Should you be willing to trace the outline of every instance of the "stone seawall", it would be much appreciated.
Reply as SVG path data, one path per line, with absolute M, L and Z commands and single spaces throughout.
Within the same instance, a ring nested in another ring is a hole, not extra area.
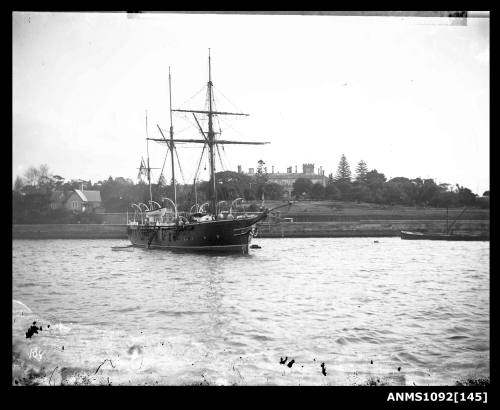
M 108 224 L 34 224 L 27 225 L 15 224 L 12 229 L 13 239 L 127 239 L 126 228 L 125 224 L 118 224 L 114 225 Z
M 358 220 L 360 221 L 338 222 L 298 222 L 274 224 L 259 224 L 259 229 L 258 236 L 263 237 L 379 237 L 400 236 L 400 230 L 415 231 L 420 231 L 430 233 L 444 232 L 446 225 L 446 220 Z M 480 235 L 489 234 L 489 221 L 485 220 L 465 220 L 454 224 L 453 229 L 454 233 L 464 233 L 476 235 Z
M 443 232 L 446 226 L 446 220 L 361 220 L 345 222 L 299 222 L 272 224 L 264 223 L 258 225 L 258 237 L 380 237 L 399 236 L 401 230 L 430 232 Z M 13 225 L 13 239 L 127 239 L 126 226 L 122 224 L 41 224 L 37 225 Z M 454 233 L 467 233 L 477 235 L 489 234 L 489 220 L 465 220 L 456 223 L 453 227 Z

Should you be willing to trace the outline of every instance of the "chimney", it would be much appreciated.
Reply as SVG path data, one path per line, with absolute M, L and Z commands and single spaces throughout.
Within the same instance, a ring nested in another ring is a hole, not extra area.
M 295 167 L 295 173 L 297 173 L 297 164 Z
M 249 174 L 254 174 L 254 168 L 249 168 Z
M 242 171 L 242 166 L 240 165 L 237 166 L 238 172 L 239 173 L 243 172 Z
M 272 172 L 274 175 L 274 164 L 272 167 Z

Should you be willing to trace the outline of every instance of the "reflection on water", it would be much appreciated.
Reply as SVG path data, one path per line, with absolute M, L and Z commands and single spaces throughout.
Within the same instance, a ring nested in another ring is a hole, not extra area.
M 119 240 L 13 240 L 13 383 L 68 384 L 196 384 L 357 385 L 361 384 L 424 385 L 452 384 L 467 377 L 489 379 L 489 242 L 402 241 L 395 238 L 344 238 L 310 238 L 306 239 L 257 239 L 262 248 L 253 250 L 250 255 L 211 256 L 132 248 L 126 252 L 113 251 L 112 247 L 127 244 Z M 24 335 L 33 322 L 43 328 L 29 339 Z

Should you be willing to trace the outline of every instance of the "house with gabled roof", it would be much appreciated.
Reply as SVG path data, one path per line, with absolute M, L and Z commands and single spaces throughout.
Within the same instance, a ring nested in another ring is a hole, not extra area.
M 79 212 L 95 212 L 100 213 L 104 212 L 104 208 L 102 206 L 102 202 L 101 198 L 100 191 L 91 191 L 75 189 L 71 191 L 64 202 L 64 205 L 67 209 Z

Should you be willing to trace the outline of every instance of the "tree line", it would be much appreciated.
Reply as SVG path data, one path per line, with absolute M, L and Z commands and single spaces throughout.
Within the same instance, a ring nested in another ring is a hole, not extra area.
M 31 167 L 21 176 L 16 177 L 13 189 L 13 223 L 100 223 L 102 216 L 92 213 L 84 213 L 64 208 L 56 209 L 51 208 L 54 192 L 66 193 L 67 196 L 76 189 L 100 191 L 102 205 L 106 213 L 113 213 L 131 211 L 131 203 L 143 203 L 147 204 L 150 199 L 149 185 L 143 177 L 138 176 L 137 183 L 129 178 L 117 177 L 95 182 L 78 179 L 66 180 L 63 176 L 51 174 L 48 165 L 44 164 L 37 167 Z M 264 162 L 260 160 L 256 175 L 252 176 L 231 171 L 216 172 L 216 187 L 218 201 L 227 201 L 220 206 L 229 208 L 231 201 L 237 198 L 243 198 L 247 200 L 266 199 L 281 199 L 283 193 L 280 185 L 269 182 L 263 168 Z M 194 203 L 201 204 L 208 201 L 210 189 L 209 181 L 201 181 L 195 184 L 176 184 L 177 207 L 179 211 L 189 211 Z M 164 178 L 160 178 L 159 183 L 151 183 L 152 198 L 158 202 L 160 197 L 174 198 L 173 187 L 166 182 Z M 250 205 L 249 209 L 254 211 L 258 208 L 254 205 Z M 210 209 L 208 204 L 204 209 Z
M 483 208 L 489 207 L 489 190 L 483 194 L 483 198 L 479 198 L 470 189 L 457 184 L 453 186 L 447 183 L 438 184 L 432 179 L 397 177 L 387 180 L 384 174 L 379 172 L 375 168 L 369 171 L 366 162 L 361 160 L 357 165 L 353 176 L 347 158 L 342 154 L 338 165 L 336 175 L 330 174 L 326 187 L 319 183 L 314 184 L 309 179 L 300 178 L 295 181 L 292 194 L 297 198 L 306 198 L 318 200 L 324 199 L 375 203 L 379 204 L 394 205 L 444 207 L 476 206 Z
M 326 186 L 319 183 L 313 184 L 308 178 L 299 178 L 294 181 L 292 195 L 295 199 L 334 200 L 379 203 L 377 204 L 444 207 L 473 206 L 485 208 L 489 207 L 489 200 L 480 199 L 469 189 L 458 185 L 438 184 L 432 179 L 396 177 L 389 180 L 375 169 L 369 171 L 365 161 L 359 161 L 353 176 L 347 158 L 343 154 L 338 165 L 336 175 L 330 174 Z M 93 190 L 100 191 L 103 206 L 108 213 L 129 211 L 132 203 L 147 203 L 150 198 L 149 185 L 140 177 L 136 183 L 129 178 L 117 177 L 95 182 L 78 179 L 67 180 L 59 175 L 51 174 L 48 165 L 44 164 L 37 167 L 31 167 L 21 176 L 16 177 L 13 189 L 13 223 L 49 223 L 53 222 L 66 223 L 99 223 L 100 219 L 99 215 L 77 212 L 66 209 L 51 209 L 50 204 L 54 192 L 71 193 L 74 189 Z M 216 173 L 216 187 L 218 201 L 225 201 L 228 208 L 235 198 L 243 198 L 248 201 L 279 200 L 283 198 L 284 189 L 281 185 L 269 181 L 269 175 L 265 172 L 264 161 L 259 160 L 255 175 L 226 171 Z M 177 205 L 179 211 L 189 211 L 194 203 L 201 204 L 208 201 L 210 189 L 209 181 L 202 181 L 196 184 L 176 184 Z M 158 183 L 151 184 L 153 199 L 157 200 L 162 197 L 173 198 L 173 187 L 162 178 Z M 484 196 L 489 197 L 489 192 L 485 192 Z

